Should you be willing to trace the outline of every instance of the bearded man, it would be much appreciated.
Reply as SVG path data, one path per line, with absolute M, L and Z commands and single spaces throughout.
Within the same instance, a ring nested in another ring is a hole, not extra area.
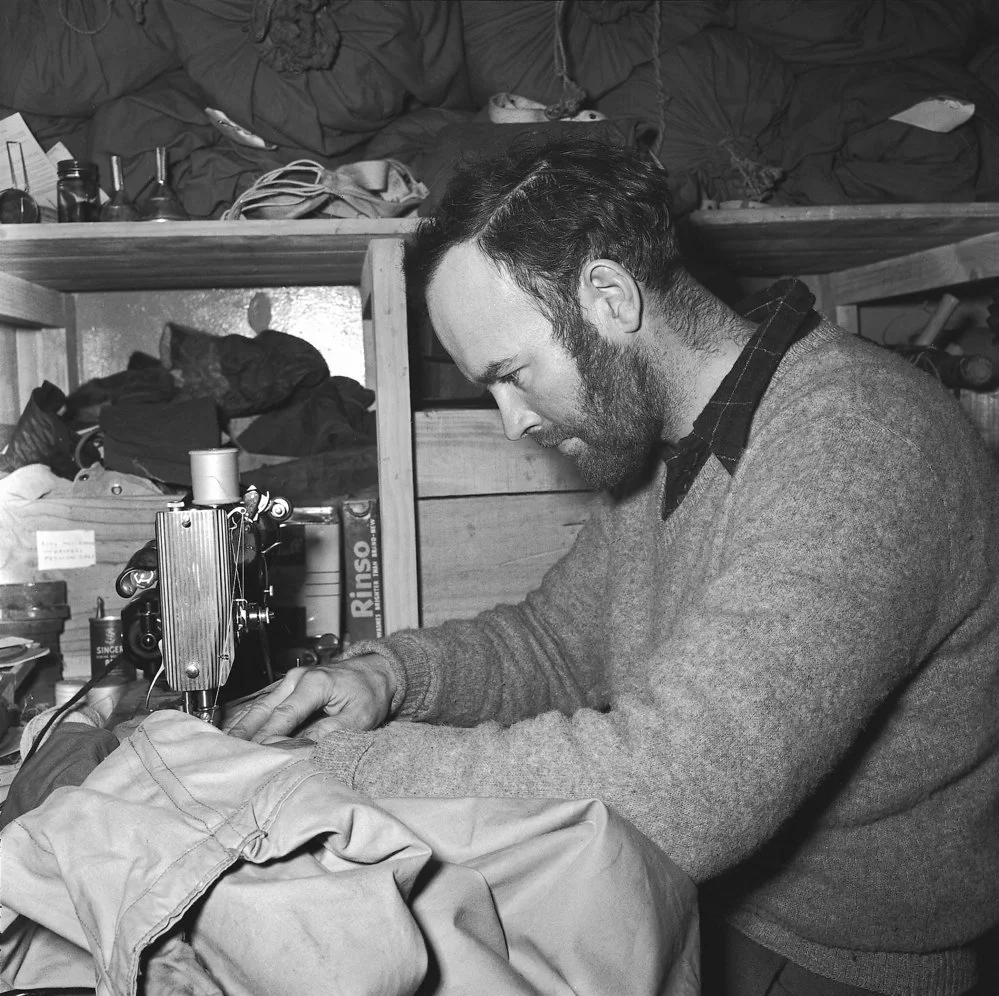
M 374 795 L 601 798 L 658 844 L 700 886 L 706 993 L 913 993 L 954 996 L 975 984 L 974 941 L 999 920 L 999 531 L 997 470 L 953 398 L 928 376 L 817 314 L 806 286 L 788 278 L 734 310 L 691 277 L 678 251 L 665 173 L 651 157 L 578 139 L 466 167 L 414 239 L 411 266 L 439 338 L 464 373 L 493 393 L 508 438 L 527 436 L 574 459 L 591 484 L 611 494 L 564 557 L 520 604 L 356 647 L 332 666 L 291 672 L 235 721 L 231 734 L 261 740 L 306 728 L 318 760 L 350 785 Z

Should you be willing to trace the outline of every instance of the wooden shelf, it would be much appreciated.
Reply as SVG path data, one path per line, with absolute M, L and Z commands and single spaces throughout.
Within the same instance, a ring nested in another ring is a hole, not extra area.
M 135 223 L 0 225 L 0 272 L 55 290 L 81 292 L 145 289 L 183 289 L 252 286 L 317 286 L 355 283 L 372 238 L 406 236 L 415 229 L 417 219 L 346 219 L 332 220 Z
M 152 289 L 333 285 L 352 282 L 371 238 L 407 236 L 415 230 L 417 218 L 276 221 L 195 221 L 183 223 L 0 225 L 0 271 L 50 289 L 73 292 L 119 290 L 139 286 Z M 999 203 L 822 206 L 696 211 L 681 223 L 683 248 L 697 259 L 726 267 L 739 275 L 771 277 L 790 274 L 824 274 L 881 261 L 999 231 Z
M 772 276 L 830 273 L 935 248 L 999 230 L 999 203 L 980 202 L 955 204 L 908 204 L 793 207 L 698 211 L 684 219 L 681 236 L 685 250 L 703 261 L 722 264 L 736 274 L 751 276 Z

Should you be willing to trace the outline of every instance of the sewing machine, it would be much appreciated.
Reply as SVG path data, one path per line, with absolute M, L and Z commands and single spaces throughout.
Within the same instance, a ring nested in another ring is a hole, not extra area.
M 216 725 L 221 722 L 220 691 L 229 678 L 239 641 L 249 632 L 260 631 L 271 621 L 273 611 L 264 604 L 272 592 L 266 578 L 266 551 L 278 543 L 278 525 L 289 518 L 293 509 L 286 499 L 261 493 L 252 486 L 240 494 L 235 449 L 191 451 L 192 499 L 172 501 L 156 516 L 155 539 L 134 554 L 115 582 L 119 596 L 132 600 L 123 612 L 123 654 L 145 672 L 161 672 L 171 691 L 183 693 L 183 710 Z

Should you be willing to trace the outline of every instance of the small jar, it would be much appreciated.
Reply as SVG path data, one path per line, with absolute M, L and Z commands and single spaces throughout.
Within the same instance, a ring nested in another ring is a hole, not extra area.
M 100 211 L 99 174 L 97 165 L 72 159 L 58 161 L 57 169 L 58 222 L 95 222 L 99 220 Z

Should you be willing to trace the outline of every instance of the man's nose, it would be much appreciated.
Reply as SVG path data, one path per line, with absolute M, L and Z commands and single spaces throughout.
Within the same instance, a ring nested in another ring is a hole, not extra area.
M 541 424 L 541 420 L 522 399 L 514 389 L 505 385 L 500 385 L 494 392 L 494 396 L 500 411 L 505 435 L 509 440 L 514 441 L 523 437 L 527 432 Z

